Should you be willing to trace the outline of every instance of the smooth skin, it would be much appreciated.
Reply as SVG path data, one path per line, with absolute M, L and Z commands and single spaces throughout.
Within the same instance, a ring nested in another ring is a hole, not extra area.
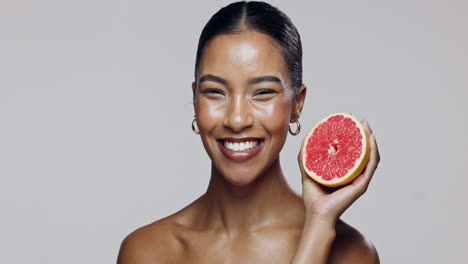
M 355 229 L 339 219 L 342 213 L 366 191 L 380 159 L 375 139 L 367 121 L 362 122 L 370 136 L 370 159 L 363 173 L 349 185 L 336 189 L 322 187 L 308 177 L 301 166 L 303 193 L 300 197 L 288 186 L 281 168 L 279 155 L 288 134 L 288 126 L 299 118 L 306 95 L 306 88 L 303 84 L 297 93 L 293 93 L 290 74 L 280 52 L 280 48 L 272 38 L 262 33 L 247 30 L 237 34 L 219 35 L 206 44 L 197 79 L 193 84 L 194 103 L 197 122 L 203 144 L 212 162 L 211 178 L 206 193 L 186 207 L 176 213 L 136 230 L 124 239 L 118 257 L 118 264 L 183 263 L 296 263 L 347 263 L 374 264 L 379 262 L 378 254 L 372 244 Z M 231 159 L 221 151 L 220 138 L 261 138 L 262 144 L 260 152 L 247 160 L 240 161 Z

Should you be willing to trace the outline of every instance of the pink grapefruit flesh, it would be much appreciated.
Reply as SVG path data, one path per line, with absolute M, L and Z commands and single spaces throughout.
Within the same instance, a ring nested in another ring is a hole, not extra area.
M 306 137 L 302 151 L 302 160 L 304 169 L 311 178 L 320 184 L 331 187 L 336 187 L 346 185 L 355 179 L 363 170 L 369 158 L 369 141 L 367 133 L 360 121 L 351 114 L 347 113 L 335 113 L 326 117 L 319 121 Z

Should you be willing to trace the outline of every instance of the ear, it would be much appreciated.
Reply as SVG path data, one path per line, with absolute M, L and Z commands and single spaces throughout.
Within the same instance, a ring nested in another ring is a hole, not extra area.
M 307 90 L 305 84 L 302 84 L 299 88 L 296 94 L 295 98 L 295 102 L 293 108 L 294 108 L 291 115 L 291 119 L 290 122 L 292 123 L 296 122 L 299 118 L 302 111 L 306 96 Z
M 196 81 L 192 82 L 192 86 L 193 98 L 195 98 L 196 88 L 196 82 L 194 82 Z
M 192 82 L 192 94 L 193 92 L 192 102 L 194 109 L 194 113 L 196 113 L 196 103 L 195 99 L 197 86 L 197 84 L 194 80 L 194 82 Z

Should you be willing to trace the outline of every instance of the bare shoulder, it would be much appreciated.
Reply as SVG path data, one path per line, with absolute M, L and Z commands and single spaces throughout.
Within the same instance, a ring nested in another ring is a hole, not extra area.
M 378 264 L 380 263 L 377 251 L 371 242 L 367 239 L 357 230 L 351 226 L 340 220 L 337 224 L 336 229 L 336 238 L 333 244 L 330 252 L 329 263 L 334 264 L 343 264 L 345 263 L 350 264 L 354 263 L 365 264 Z
M 174 216 L 169 216 L 143 227 L 139 228 L 128 235 L 122 242 L 119 253 L 117 263 L 120 264 L 156 264 L 173 263 L 177 261 L 173 258 L 181 251 L 181 244 L 176 235 L 177 226 L 177 222 Z

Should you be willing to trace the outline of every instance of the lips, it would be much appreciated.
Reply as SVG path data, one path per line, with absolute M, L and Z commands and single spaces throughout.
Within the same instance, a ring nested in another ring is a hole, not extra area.
M 223 138 L 225 139 L 218 140 L 218 144 L 223 154 L 228 158 L 234 161 L 244 161 L 252 158 L 260 152 L 263 147 L 263 139 L 259 138 Z

